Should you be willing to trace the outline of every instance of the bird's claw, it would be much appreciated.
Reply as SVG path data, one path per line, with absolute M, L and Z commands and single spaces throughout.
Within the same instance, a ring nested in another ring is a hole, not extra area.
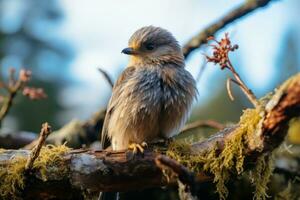
M 137 154 L 139 152 L 143 154 L 144 153 L 144 149 L 148 146 L 146 142 L 142 142 L 141 144 L 135 143 L 131 143 L 128 148 L 130 150 L 132 150 L 133 154 Z

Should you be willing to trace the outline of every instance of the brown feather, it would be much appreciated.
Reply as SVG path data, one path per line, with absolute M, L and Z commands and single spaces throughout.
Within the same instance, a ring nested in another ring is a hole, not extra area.
M 175 38 L 167 31 L 161 28 L 151 26 L 140 29 L 134 33 L 129 42 L 130 48 L 134 49 L 135 54 L 131 56 L 130 61 L 128 66 L 119 78 L 113 89 L 112 96 L 109 103 L 102 133 L 102 144 L 106 147 L 106 138 L 110 139 L 114 150 L 119 150 L 126 149 L 130 143 L 135 143 L 150 142 L 158 137 L 164 137 L 166 138 L 174 136 L 185 123 L 190 111 L 192 103 L 197 93 L 196 85 L 192 76 L 184 67 L 184 58 L 181 50 Z M 150 43 L 155 47 L 153 50 L 145 47 Z

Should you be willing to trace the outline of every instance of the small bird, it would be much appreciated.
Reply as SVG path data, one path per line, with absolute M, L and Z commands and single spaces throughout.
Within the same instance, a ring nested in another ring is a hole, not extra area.
M 107 147 L 109 138 L 113 150 L 123 150 L 130 149 L 135 153 L 144 151 L 147 143 L 159 138 L 169 138 L 179 133 L 180 128 L 184 125 L 189 115 L 192 104 L 197 94 L 196 84 L 194 78 L 185 68 L 184 57 L 180 46 L 177 41 L 170 32 L 162 28 L 153 26 L 147 26 L 137 30 L 131 37 L 128 43 L 128 47 L 122 50 L 122 53 L 130 55 L 130 59 L 126 68 L 117 80 L 113 88 L 112 95 L 108 105 L 107 111 L 102 131 L 101 141 L 103 149 Z

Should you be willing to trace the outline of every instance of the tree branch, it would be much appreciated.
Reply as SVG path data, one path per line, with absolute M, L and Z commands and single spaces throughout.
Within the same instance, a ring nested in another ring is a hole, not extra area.
M 188 131 L 201 127 L 209 127 L 213 128 L 218 129 L 220 130 L 225 128 L 225 125 L 222 124 L 213 120 L 197 120 L 195 121 L 187 124 L 181 129 L 180 133 Z
M 247 0 L 249 1 L 245 1 L 245 3 L 241 5 L 224 16 L 219 20 L 218 20 L 190 39 L 183 47 L 183 53 L 186 59 L 190 54 L 191 52 L 200 47 L 207 42 L 207 37 L 212 36 L 216 33 L 221 29 L 240 18 L 247 15 L 253 11 L 259 8 L 264 7 L 269 4 L 272 0 Z
M 176 180 L 167 181 L 160 170 L 155 163 L 155 159 L 160 153 L 148 150 L 142 155 L 133 156 L 131 152 L 117 151 L 95 151 L 78 149 L 70 151 L 60 156 L 63 162 L 55 163 L 51 163 L 45 167 L 50 169 L 44 175 L 43 182 L 39 170 L 33 171 L 31 175 L 26 178 L 25 188 L 22 194 L 27 199 L 53 195 L 54 186 L 57 195 L 65 194 L 64 199 L 71 195 L 82 195 L 83 191 L 95 192 L 102 191 L 126 191 L 151 187 L 174 184 Z M 266 152 L 270 152 L 280 145 L 287 133 L 289 120 L 295 116 L 299 116 L 300 110 L 300 73 L 287 81 L 280 87 L 266 105 L 265 114 L 261 125 L 247 142 L 247 153 L 244 160 L 254 160 L 260 155 Z M 190 146 L 191 152 L 195 152 L 199 155 L 212 149 L 217 147 L 217 151 L 222 152 L 225 142 L 233 138 L 239 126 L 224 129 L 203 142 L 193 144 Z M 11 157 L 27 157 L 31 152 L 24 150 L 3 150 L 0 154 L 0 169 L 5 170 L 7 165 L 11 162 Z M 200 172 L 195 175 L 197 183 L 206 182 L 212 179 L 212 175 L 204 172 Z M 67 173 L 61 173 L 61 169 L 67 169 Z M 68 190 L 68 196 L 63 192 Z

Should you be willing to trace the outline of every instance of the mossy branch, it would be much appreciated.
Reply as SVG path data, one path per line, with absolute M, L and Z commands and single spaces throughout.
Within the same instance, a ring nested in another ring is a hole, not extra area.
M 245 111 L 239 124 L 234 127 L 224 129 L 203 142 L 192 144 L 172 144 L 165 150 L 155 151 L 147 150 L 143 156 L 133 156 L 131 152 L 117 151 L 119 152 L 109 151 L 69 150 L 63 146 L 53 147 L 43 147 L 39 156 L 34 163 L 32 173 L 28 176 L 24 176 L 25 163 L 30 151 L 24 150 L 2 150 L 0 154 L 0 178 L 2 183 L 0 187 L 1 195 L 21 195 L 26 199 L 49 196 L 67 199 L 78 198 L 86 192 L 96 193 L 100 191 L 124 191 L 164 185 L 176 184 L 176 180 L 172 179 L 168 182 L 166 178 L 156 164 L 154 159 L 161 154 L 166 154 L 179 162 L 193 172 L 197 183 L 214 181 L 219 184 L 220 194 L 227 195 L 221 192 L 227 191 L 221 183 L 232 174 L 224 173 L 228 170 L 233 170 L 238 174 L 248 169 L 250 165 L 258 161 L 260 169 L 256 169 L 256 174 L 265 174 L 264 178 L 271 173 L 266 168 L 266 163 L 269 159 L 266 155 L 270 154 L 284 139 L 287 133 L 289 120 L 300 114 L 300 74 L 297 74 L 284 83 L 275 93 L 265 105 L 265 109 L 259 110 L 253 109 Z M 217 172 L 220 157 L 223 161 L 222 173 Z M 257 188 L 261 193 L 265 192 L 264 187 Z M 267 178 L 262 181 L 267 182 Z

